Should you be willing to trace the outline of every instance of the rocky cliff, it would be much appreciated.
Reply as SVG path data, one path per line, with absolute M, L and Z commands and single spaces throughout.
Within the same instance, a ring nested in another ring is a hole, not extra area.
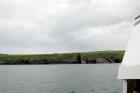
M 124 51 L 98 51 L 96 52 L 90 52 L 74 53 L 67 53 L 57 54 L 59 53 L 51 54 L 34 55 L 2 55 L 1 53 L 0 58 L 0 64 L 89 64 L 106 63 L 121 63 L 124 53 Z

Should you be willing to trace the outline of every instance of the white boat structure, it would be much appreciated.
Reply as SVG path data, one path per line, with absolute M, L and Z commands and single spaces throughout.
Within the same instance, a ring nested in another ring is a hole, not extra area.
M 123 93 L 140 93 L 140 92 L 133 92 L 135 89 L 136 88 L 140 89 L 140 15 L 135 18 L 134 27 L 132 34 L 130 38 L 130 42 L 129 40 L 128 45 L 123 59 L 122 63 L 119 68 L 118 77 L 118 79 L 122 79 L 123 81 Z

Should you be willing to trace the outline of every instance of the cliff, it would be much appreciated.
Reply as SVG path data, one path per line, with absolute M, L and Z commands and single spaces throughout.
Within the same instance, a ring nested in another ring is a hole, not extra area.
M 91 64 L 95 63 L 93 64 L 100 63 L 120 63 L 122 60 L 124 53 L 124 51 L 98 51 L 94 52 L 89 52 L 73 53 L 62 53 L 48 54 L 44 54 L 36 55 L 38 54 L 30 55 L 8 55 L 0 54 L 0 64 Z

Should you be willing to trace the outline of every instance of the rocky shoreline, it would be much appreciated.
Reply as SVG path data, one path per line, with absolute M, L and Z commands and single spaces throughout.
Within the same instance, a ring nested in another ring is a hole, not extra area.
M 0 61 L 0 64 L 3 65 L 10 65 L 15 64 L 13 65 L 18 64 L 94 64 L 109 63 L 121 63 L 122 59 L 122 58 L 108 57 L 106 58 L 100 58 L 92 59 L 80 60 L 82 61 L 78 60 L 71 60 L 57 61 L 51 60 L 53 61 L 47 60 L 40 60 L 36 61 L 24 60 L 8 61 Z

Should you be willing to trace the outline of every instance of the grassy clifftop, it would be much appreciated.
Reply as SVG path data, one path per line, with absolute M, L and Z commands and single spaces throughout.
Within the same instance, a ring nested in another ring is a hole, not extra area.
M 101 59 L 109 60 L 113 60 L 112 63 L 113 61 L 118 59 L 118 63 L 123 58 L 124 52 L 125 51 L 121 50 L 119 51 L 103 51 L 89 52 L 73 53 L 63 53 L 47 54 L 42 54 L 26 55 L 12 55 L 0 54 L 0 64 L 57 64 L 61 63 L 59 64 L 68 63 L 82 63 L 82 61 L 85 61 L 87 63 L 98 63 L 99 60 L 97 59 L 103 58 Z
M 124 56 L 124 52 L 126 51 L 123 50 L 120 50 L 116 51 L 100 51 L 92 52 L 88 52 L 82 53 L 82 57 L 83 59 L 87 58 L 91 59 L 96 58 L 101 58 L 102 57 L 103 58 L 113 56 L 117 58 L 122 58 Z

